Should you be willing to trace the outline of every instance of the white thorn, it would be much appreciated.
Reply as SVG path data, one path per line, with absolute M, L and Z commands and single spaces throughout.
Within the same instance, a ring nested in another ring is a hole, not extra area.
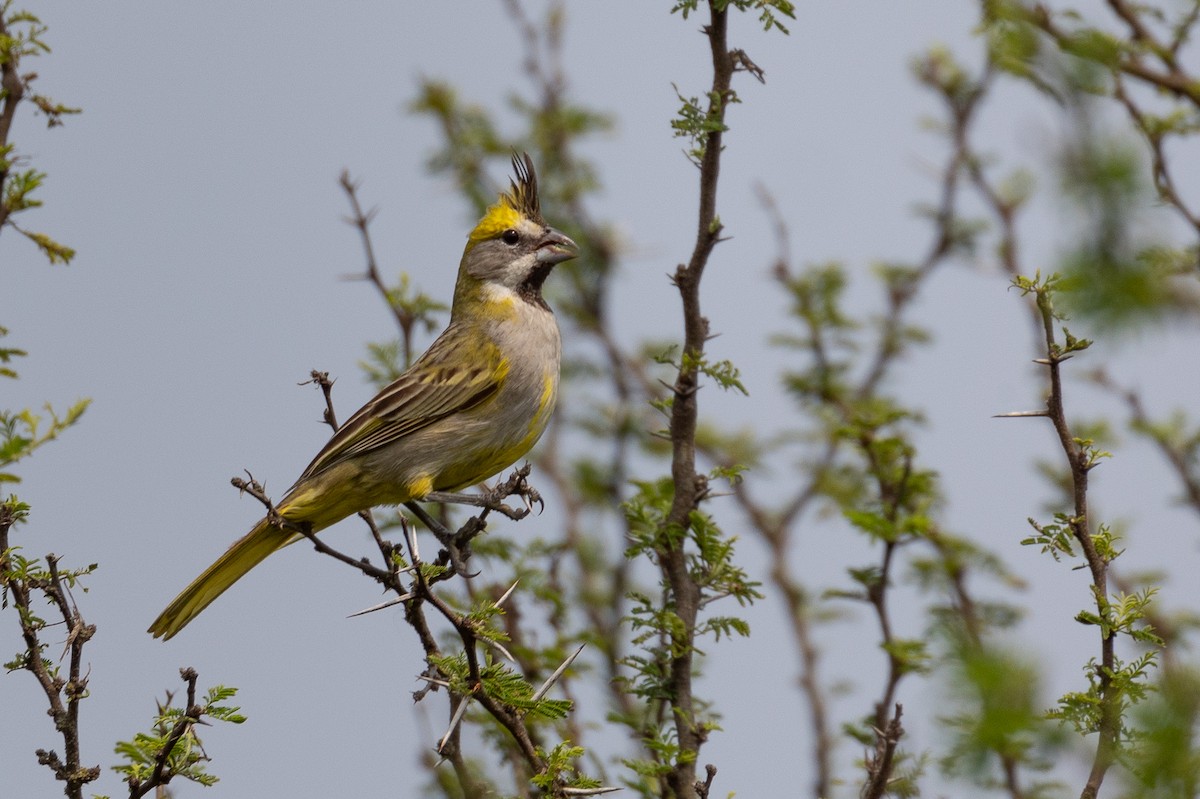
M 517 579 L 501 597 L 494 602 L 493 607 L 498 608 L 504 603 L 513 592 L 519 583 L 520 579 Z
M 420 563 L 420 558 L 418 546 L 418 541 L 415 532 L 415 526 L 406 522 L 403 526 L 409 549 L 413 562 L 413 567 Z
M 396 598 L 390 599 L 378 604 L 350 614 L 346 618 L 352 618 L 387 608 L 411 599 L 415 596 L 409 592 Z
M 433 684 L 448 688 L 450 684 L 448 681 L 421 674 L 417 678 Z
M 543 698 L 557 680 L 574 661 L 583 650 L 587 644 L 581 644 L 575 652 L 567 658 L 543 684 L 533 696 L 532 701 L 536 702 Z
M 440 740 L 436 749 L 440 753 L 444 746 L 464 715 L 470 700 L 469 697 L 463 696 L 453 715 L 447 730 Z
M 515 659 L 505 647 L 498 642 L 487 640 L 486 643 L 497 650 L 509 661 L 513 663 L 516 663 Z

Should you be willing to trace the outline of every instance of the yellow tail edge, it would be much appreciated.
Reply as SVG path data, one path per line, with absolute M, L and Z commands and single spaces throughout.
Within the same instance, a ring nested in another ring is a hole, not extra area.
M 153 636 L 165 640 L 172 638 L 233 584 L 272 553 L 289 543 L 296 535 L 271 524 L 264 518 L 247 534 L 235 543 L 215 562 L 182 591 L 155 620 L 148 629 Z

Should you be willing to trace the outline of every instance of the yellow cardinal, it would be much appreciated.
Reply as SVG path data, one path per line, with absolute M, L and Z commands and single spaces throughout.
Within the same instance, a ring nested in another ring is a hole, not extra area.
M 531 449 L 545 429 L 556 402 L 560 362 L 560 336 L 556 321 L 542 294 L 542 284 L 555 265 L 576 256 L 575 242 L 547 225 L 540 213 L 537 182 L 532 160 L 512 158 L 516 178 L 471 232 L 458 271 L 449 326 L 411 367 L 347 420 L 313 460 L 277 507 L 283 520 L 319 531 L 362 509 L 419 500 L 434 491 L 454 491 L 481 482 L 517 461 Z M 175 598 L 148 629 L 156 637 L 171 638 L 236 581 L 273 552 L 301 536 L 263 519 Z

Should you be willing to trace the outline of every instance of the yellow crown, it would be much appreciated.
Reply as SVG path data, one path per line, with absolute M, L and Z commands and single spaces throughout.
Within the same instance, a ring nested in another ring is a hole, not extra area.
M 516 179 L 510 182 L 510 190 L 501 193 L 497 202 L 488 208 L 483 217 L 469 235 L 470 242 L 476 242 L 497 236 L 506 230 L 515 226 L 522 217 L 544 226 L 545 223 L 541 216 L 536 173 L 531 159 L 526 152 L 521 159 L 514 152 L 512 159 Z

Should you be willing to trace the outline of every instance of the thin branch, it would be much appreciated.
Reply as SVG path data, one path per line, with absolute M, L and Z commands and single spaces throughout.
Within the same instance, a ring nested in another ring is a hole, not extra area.
M 382 277 L 378 267 L 369 228 L 379 209 L 374 209 L 364 212 L 358 198 L 358 190 L 361 184 L 351 178 L 348 170 L 343 170 L 339 178 L 339 184 L 346 194 L 353 214 L 345 220 L 358 230 L 363 245 L 366 264 L 366 272 L 352 277 L 351 279 L 364 280 L 372 284 L 390 310 L 401 332 L 406 365 L 412 362 L 411 339 L 416 317 L 392 300 L 392 295 Z
M 1078 442 L 1066 418 L 1060 365 L 1062 356 L 1054 331 L 1055 316 L 1048 291 L 1041 291 L 1036 295 L 1037 305 L 1042 321 L 1045 350 L 1047 354 L 1050 391 L 1047 401 L 1047 411 L 1070 469 L 1073 512 L 1068 521 L 1072 535 L 1079 544 L 1090 572 L 1094 597 L 1100 614 L 1104 615 L 1108 595 L 1108 561 L 1098 552 L 1091 530 L 1087 496 L 1089 471 L 1096 465 L 1089 461 L 1087 451 Z M 1101 657 L 1096 678 L 1099 690 L 1100 710 L 1097 746 L 1086 785 L 1081 794 L 1081 799 L 1095 799 L 1106 774 L 1115 761 L 1121 722 L 1119 689 L 1113 685 L 1112 678 L 1115 671 L 1115 644 L 1116 632 L 1101 624 L 1098 628 L 1101 638 Z
M 1125 87 L 1125 82 L 1121 75 L 1114 75 L 1114 96 L 1124 106 L 1132 121 L 1146 139 L 1150 151 L 1153 179 L 1160 198 L 1175 209 L 1196 232 L 1200 233 L 1200 216 L 1190 208 L 1177 189 L 1164 149 L 1165 134 L 1155 129 Z
M 144 782 L 137 781 L 131 778 L 129 795 L 130 799 L 138 799 L 150 792 L 168 784 L 174 775 L 170 768 L 171 756 L 175 747 L 185 734 L 201 721 L 202 710 L 196 702 L 196 684 L 199 676 L 196 670 L 190 667 L 180 668 L 180 676 L 186 683 L 186 696 L 185 711 L 174 724 L 155 760 L 155 767 L 149 779 Z
M 86 624 L 77 608 L 68 596 L 57 568 L 58 559 L 52 554 L 46 556 L 47 566 L 46 576 L 20 580 L 14 573 L 10 552 L 9 533 L 15 521 L 9 503 L 0 503 L 0 585 L 7 593 L 16 609 L 24 647 L 18 666 L 29 671 L 41 687 L 48 704 L 48 712 L 62 738 L 65 762 L 52 750 L 37 749 L 38 762 L 52 770 L 58 780 L 64 783 L 66 795 L 72 799 L 83 799 L 83 787 L 99 778 L 100 766 L 81 767 L 79 735 L 79 702 L 87 696 L 88 677 L 82 673 L 83 647 L 95 634 L 96 626 Z M 43 593 L 59 613 L 67 636 L 68 676 L 65 680 L 43 656 L 46 645 L 40 638 L 40 632 L 46 625 L 33 611 L 32 600 L 34 591 Z
M 1189 456 L 1189 452 L 1171 440 L 1169 436 L 1162 432 L 1146 412 L 1140 394 L 1134 389 L 1122 387 L 1102 370 L 1091 375 L 1093 382 L 1114 394 L 1124 402 L 1129 410 L 1131 425 L 1136 431 L 1150 439 L 1158 449 L 1180 482 L 1184 492 L 1184 500 L 1200 515 L 1200 476 L 1197 472 L 1193 463 L 1194 455 Z
M 880 799 L 887 793 L 895 763 L 895 753 L 899 742 L 905 732 L 901 724 L 902 706 L 896 703 L 892 719 L 876 730 L 876 747 L 874 753 L 867 760 L 867 769 L 870 776 L 861 793 L 861 799 Z
M 710 794 L 713 782 L 717 773 L 717 768 L 711 764 L 707 764 L 705 769 L 706 773 L 706 779 L 702 781 L 697 780 L 694 786 L 698 799 L 709 799 Z
M 336 433 L 340 426 L 337 419 L 332 399 L 332 391 L 334 383 L 327 372 L 313 369 L 310 373 L 310 380 L 302 382 L 298 385 L 306 385 L 311 384 L 316 385 L 321 389 L 325 403 L 323 414 L 323 421 Z
M 666 522 L 658 560 L 671 594 L 667 607 L 674 607 L 683 639 L 671 641 L 669 670 L 670 700 L 677 745 L 690 756 L 678 758 L 666 778 L 673 796 L 682 798 L 695 789 L 695 756 L 706 737 L 696 717 L 692 689 L 695 630 L 699 605 L 699 589 L 692 577 L 684 549 L 685 537 L 665 530 L 686 531 L 703 492 L 703 480 L 696 472 L 697 393 L 699 372 L 710 330 L 700 306 L 700 284 L 711 253 L 720 238 L 722 227 L 715 210 L 726 108 L 732 96 L 731 83 L 735 65 L 727 44 L 728 10 L 725 3 L 709 0 L 710 22 L 704 29 L 710 48 L 713 75 L 707 117 L 713 121 L 704 137 L 699 179 L 699 203 L 696 238 L 689 264 L 678 266 L 673 278 L 683 304 L 684 338 L 681 364 L 674 384 L 669 429 L 672 448 L 671 471 L 674 494 Z
M 467 575 L 462 563 L 469 555 L 469 541 L 485 528 L 487 514 L 494 509 L 522 519 L 535 502 L 542 502 L 539 494 L 527 481 L 531 469 L 526 465 L 513 471 L 509 477 L 477 498 L 473 496 L 438 494 L 439 501 L 463 501 L 484 509 L 479 515 L 472 517 L 456 532 L 452 532 L 436 521 L 415 501 L 405 504 L 433 532 L 445 548 L 438 559 L 451 562 L 450 571 L 429 579 L 425 574 L 413 530 L 404 524 L 412 567 L 404 571 L 413 577 L 408 587 L 401 582 L 401 571 L 393 558 L 394 546 L 383 539 L 370 516 L 365 515 L 387 569 L 373 565 L 368 558 L 354 558 L 326 544 L 305 525 L 294 525 L 282 519 L 260 484 L 251 479 L 233 478 L 233 484 L 261 502 L 274 522 L 308 539 L 318 551 L 355 568 L 383 585 L 399 597 L 362 612 L 369 612 L 391 604 L 404 604 L 407 621 L 417 633 L 429 664 L 427 687 L 413 694 L 415 699 L 423 698 L 426 691 L 439 685 L 449 685 L 448 675 L 438 675 L 432 663 L 443 655 L 424 615 L 423 606 L 432 606 L 452 625 L 462 641 L 468 665 L 468 681 L 473 690 L 461 698 L 447 732 L 438 743 L 438 751 L 454 768 L 465 791 L 482 789 L 470 774 L 459 748 L 460 723 L 469 701 L 477 701 L 512 737 L 532 774 L 544 770 L 546 764 L 537 752 L 540 745 L 535 733 L 526 726 L 522 714 L 497 702 L 484 692 L 477 648 L 479 642 L 494 648 L 511 660 L 512 656 L 496 642 L 478 637 L 472 622 L 432 591 L 432 583 L 458 574 Z M 325 420 L 336 430 L 336 417 L 331 396 L 332 382 L 325 373 L 314 371 L 311 380 L 322 388 L 326 404 Z M 514 511 L 501 501 L 510 496 L 519 496 L 527 506 L 523 511 Z

